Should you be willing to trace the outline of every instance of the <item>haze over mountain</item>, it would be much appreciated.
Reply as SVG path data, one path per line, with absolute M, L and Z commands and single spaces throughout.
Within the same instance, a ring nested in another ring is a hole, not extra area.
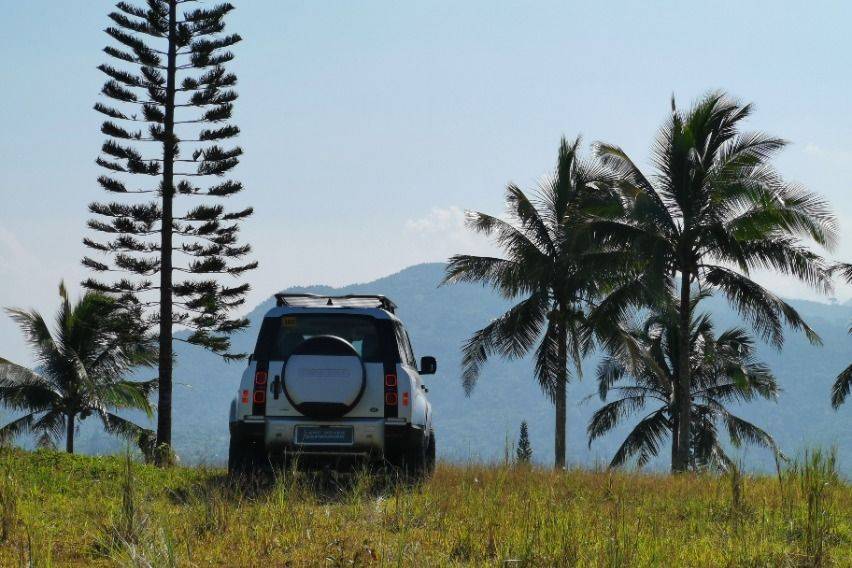
M 399 306 L 399 314 L 410 331 L 417 355 L 435 355 L 439 362 L 438 375 L 426 378 L 434 408 L 439 458 L 455 460 L 501 460 L 507 447 L 516 442 L 520 421 L 528 421 L 535 461 L 550 463 L 553 453 L 553 408 L 532 380 L 530 360 L 507 362 L 497 358 L 489 363 L 471 397 L 466 397 L 461 386 L 459 348 L 463 340 L 505 309 L 508 303 L 492 291 L 476 285 L 439 286 L 445 265 L 436 263 L 414 266 L 373 282 L 337 288 L 317 286 L 290 289 L 318 293 L 382 293 L 393 299 Z M 758 402 L 744 407 L 740 414 L 773 434 L 784 452 L 792 456 L 809 446 L 837 447 L 840 465 L 847 476 L 852 475 L 852 437 L 850 433 L 852 403 L 835 412 L 829 405 L 829 389 L 834 378 L 852 359 L 852 338 L 847 333 L 852 316 L 852 306 L 830 305 L 804 301 L 791 301 L 823 338 L 823 347 L 810 346 L 802 336 L 790 333 L 782 352 L 763 346 L 760 354 L 778 376 L 783 391 L 777 403 Z M 245 363 L 228 364 L 207 352 L 181 344 L 178 348 L 175 391 L 174 444 L 184 462 L 220 464 L 226 460 L 228 407 Z M 607 463 L 623 437 L 623 429 L 587 448 L 585 430 L 589 417 L 600 405 L 593 376 L 599 357 L 595 355 L 584 361 L 584 378 L 575 378 L 569 387 L 569 462 L 586 465 Z M 93 418 L 83 427 L 77 447 L 86 452 L 108 452 L 120 450 L 124 444 L 103 434 Z M 248 352 L 253 349 L 259 321 L 273 304 L 271 297 L 250 312 L 251 329 L 234 336 L 234 350 Z M 771 471 L 775 466 L 770 451 L 748 447 L 732 453 L 750 468 Z M 703 310 L 712 312 L 719 331 L 742 323 L 724 301 L 714 298 L 704 303 Z M 664 458 L 653 467 L 666 467 Z

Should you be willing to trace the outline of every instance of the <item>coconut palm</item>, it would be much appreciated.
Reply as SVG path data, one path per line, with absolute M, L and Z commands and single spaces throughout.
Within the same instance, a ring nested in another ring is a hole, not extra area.
M 846 369 L 839 374 L 832 388 L 832 396 L 831 400 L 833 408 L 836 409 L 845 402 L 846 398 L 852 391 L 852 363 Z M 848 283 L 852 284 L 852 264 L 838 264 L 835 269 Z M 850 327 L 849 333 L 852 334 L 852 327 Z
M 532 198 L 512 183 L 506 188 L 507 220 L 482 213 L 468 213 L 468 227 L 491 238 L 505 253 L 505 258 L 456 255 L 449 260 L 444 282 L 476 282 L 493 287 L 508 299 L 521 299 L 512 308 L 475 333 L 463 346 L 463 381 L 467 394 L 471 392 L 487 359 L 496 354 L 510 359 L 525 356 L 539 343 L 535 351 L 535 376 L 540 386 L 554 403 L 556 412 L 555 467 L 564 467 L 566 451 L 566 405 L 569 356 L 578 369 L 585 346 L 585 303 L 596 294 L 596 285 L 588 272 L 578 270 L 578 257 L 588 246 L 579 232 L 573 230 L 585 209 L 607 201 L 596 188 L 596 182 L 606 181 L 603 170 L 578 158 L 579 138 L 572 143 L 562 139 L 555 175 L 542 182 Z
M 599 395 L 604 402 L 613 394 L 616 398 L 594 413 L 588 427 L 589 444 L 635 414 L 643 415 L 627 436 L 611 460 L 611 467 L 621 466 L 633 458 L 640 467 L 659 454 L 665 437 L 671 436 L 673 465 L 677 454 L 674 435 L 678 430 L 680 400 L 675 395 L 678 383 L 681 325 L 677 300 L 673 297 L 664 310 L 650 314 L 641 326 L 632 327 L 622 338 L 631 344 L 616 354 L 605 357 L 598 367 Z M 777 382 L 767 366 L 754 358 L 754 340 L 741 328 L 732 328 L 716 336 L 709 314 L 695 314 L 696 305 L 708 294 L 700 294 L 691 298 L 691 317 L 687 335 L 689 367 L 691 375 L 689 404 L 693 426 L 690 432 L 689 463 L 692 467 L 713 466 L 726 470 L 732 463 L 720 443 L 719 426 L 725 427 L 732 444 L 738 447 L 744 440 L 776 451 L 775 441 L 765 431 L 735 415 L 726 408 L 726 404 L 748 402 L 756 398 L 775 399 L 778 392 Z
M 590 223 L 601 246 L 627 257 L 642 260 L 642 269 L 614 289 L 597 309 L 592 320 L 606 323 L 619 320 L 628 306 L 652 306 L 673 291 L 676 295 L 681 328 L 687 329 L 691 320 L 690 307 L 696 288 L 720 291 L 763 339 L 781 347 L 785 325 L 804 332 L 814 344 L 820 339 L 791 306 L 752 280 L 749 273 L 759 268 L 798 278 L 822 292 L 831 289 L 830 272 L 821 257 L 803 243 L 805 238 L 830 249 L 836 238 L 836 221 L 826 201 L 802 187 L 786 183 L 772 168 L 770 158 L 786 144 L 783 140 L 760 133 L 741 132 L 741 124 L 752 112 L 752 106 L 739 104 L 720 93 L 710 93 L 684 113 L 672 102 L 671 115 L 660 131 L 653 149 L 654 175 L 647 177 L 621 148 L 607 144 L 597 144 L 598 157 L 619 177 L 616 186 L 624 208 L 621 216 L 600 219 Z M 688 356 L 679 359 L 675 396 L 686 402 L 676 405 L 681 415 L 675 435 L 677 450 L 674 470 L 686 469 L 690 450 L 692 410 L 689 401 L 693 387 Z M 680 353 L 687 353 L 688 334 L 680 334 Z
M 100 418 L 107 432 L 138 442 L 145 450 L 152 439 L 151 432 L 114 412 L 123 409 L 141 409 L 150 417 L 153 413 L 147 397 L 156 387 L 156 381 L 136 382 L 125 380 L 125 376 L 137 365 L 149 366 L 156 362 L 156 352 L 147 338 L 139 333 L 134 314 L 127 311 L 111 298 L 95 293 L 88 293 L 73 305 L 64 286 L 60 284 L 61 306 L 56 316 L 55 328 L 52 332 L 43 316 L 39 312 L 14 309 L 6 310 L 19 326 L 26 340 L 34 350 L 37 367 L 34 371 L 0 357 L 0 402 L 12 411 L 24 414 L 0 428 L 0 443 L 5 443 L 24 433 L 38 434 L 40 444 L 51 445 L 65 433 L 66 451 L 73 454 L 76 423 L 93 414 Z

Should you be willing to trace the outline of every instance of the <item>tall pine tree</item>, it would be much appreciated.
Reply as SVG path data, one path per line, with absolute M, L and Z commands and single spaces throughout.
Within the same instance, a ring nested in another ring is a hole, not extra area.
M 229 48 L 241 40 L 240 35 L 224 33 L 224 18 L 234 7 L 228 3 L 198 9 L 198 0 L 147 0 L 145 7 L 119 1 L 105 31 L 114 42 L 104 50 L 115 62 L 98 67 L 108 78 L 100 94 L 110 101 L 98 102 L 93 108 L 107 117 L 100 130 L 107 136 L 96 163 L 109 171 L 97 180 L 108 193 L 124 198 L 122 202 L 94 203 L 88 207 L 95 216 L 87 225 L 104 236 L 99 239 L 84 238 L 84 244 L 100 255 L 100 259 L 85 257 L 82 264 L 99 273 L 114 275 L 105 280 L 91 278 L 82 284 L 89 289 L 116 294 L 126 302 L 145 308 L 145 323 L 159 332 L 159 387 L 157 443 L 161 456 L 171 455 L 173 327 L 178 325 L 192 331 L 183 341 L 207 348 L 225 357 L 231 357 L 229 334 L 248 325 L 246 320 L 228 315 L 232 309 L 242 304 L 249 286 L 235 279 L 258 264 L 245 260 L 251 248 L 238 242 L 238 222 L 252 214 L 251 208 L 231 212 L 213 201 L 242 191 L 242 184 L 226 176 L 238 163 L 242 148 L 221 145 L 239 134 L 239 128 L 230 122 L 237 94 L 232 88 L 238 79 L 224 67 L 235 58 Z

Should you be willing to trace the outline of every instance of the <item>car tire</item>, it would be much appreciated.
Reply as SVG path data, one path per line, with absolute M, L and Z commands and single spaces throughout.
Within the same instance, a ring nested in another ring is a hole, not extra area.
M 434 431 L 430 431 L 426 455 L 426 466 L 425 470 L 426 476 L 431 476 L 435 469 L 436 463 L 436 444 Z
M 261 445 L 252 442 L 247 443 L 239 437 L 231 435 L 229 444 L 228 465 L 228 475 L 233 477 L 248 475 L 267 465 L 267 461 L 265 453 Z
M 420 436 L 417 441 L 403 451 L 398 464 L 404 476 L 412 481 L 418 481 L 428 476 L 429 472 L 429 455 L 430 441 L 431 437 L 424 437 Z

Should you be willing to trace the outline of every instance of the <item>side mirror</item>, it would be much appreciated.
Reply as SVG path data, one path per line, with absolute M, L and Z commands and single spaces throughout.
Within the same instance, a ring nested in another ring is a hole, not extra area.
M 419 373 L 422 375 L 426 375 L 435 374 L 437 367 L 437 362 L 435 358 L 431 356 L 425 356 L 421 358 L 420 369 Z

